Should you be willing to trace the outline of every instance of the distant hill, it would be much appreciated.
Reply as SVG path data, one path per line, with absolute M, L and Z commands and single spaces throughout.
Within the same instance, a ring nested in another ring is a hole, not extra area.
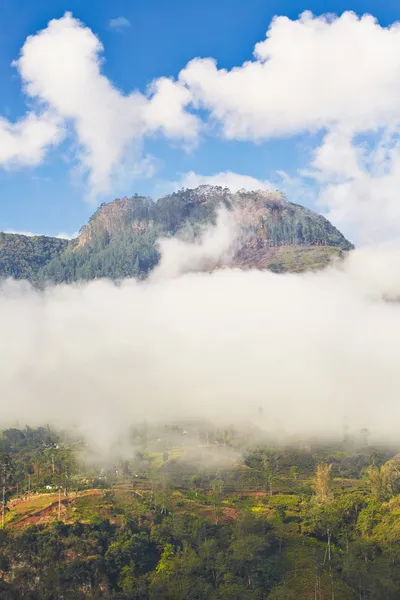
M 44 236 L 28 236 L 19 234 L 5 233 L 0 232 L 0 276 L 9 278 L 35 280 L 38 276 L 39 271 L 54 258 L 60 255 L 68 246 L 68 240 Z
M 191 240 L 195 239 L 207 224 L 215 224 L 218 207 L 222 205 L 233 212 L 242 232 L 241 242 L 229 265 L 246 269 L 253 268 L 269 269 L 278 272 L 294 272 L 325 267 L 330 260 L 352 249 L 353 245 L 324 217 L 299 205 L 285 201 L 281 194 L 261 191 L 232 193 L 225 187 L 201 186 L 195 189 L 182 190 L 154 201 L 146 197 L 122 198 L 100 206 L 81 230 L 78 238 L 70 242 L 53 238 L 17 236 L 12 239 L 9 234 L 2 234 L 0 276 L 26 277 L 34 281 L 67 282 L 105 277 L 116 279 L 127 277 L 145 277 L 160 260 L 156 242 L 158 238 L 175 236 Z

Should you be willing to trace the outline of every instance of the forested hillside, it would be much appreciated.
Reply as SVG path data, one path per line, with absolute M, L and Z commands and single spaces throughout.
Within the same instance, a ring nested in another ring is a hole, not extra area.
M 129 436 L 111 459 L 94 457 L 88 444 L 46 428 L 7 429 L 1 433 L 1 474 L 5 483 L 4 528 L 0 535 L 0 597 L 5 600 L 97 600 L 103 599 L 135 600 L 398 600 L 400 593 L 400 459 L 394 446 L 371 443 L 368 430 L 346 437 L 340 442 L 278 443 L 256 430 L 220 429 L 193 423 L 182 426 L 153 427 L 146 425 L 131 428 Z
M 241 232 L 241 239 L 230 265 L 242 268 L 268 268 L 276 272 L 299 271 L 324 267 L 333 257 L 341 255 L 352 248 L 352 244 L 325 218 L 301 206 L 285 201 L 281 194 L 266 192 L 241 192 L 234 194 L 220 187 L 202 186 L 194 190 L 182 190 L 153 202 L 150 198 L 138 197 L 118 199 L 110 203 L 101 205 L 81 231 L 79 237 L 69 243 L 65 241 L 56 243 L 51 238 L 26 238 L 19 236 L 26 250 L 24 255 L 36 268 L 19 268 L 18 244 L 4 246 L 2 252 L 3 260 L 0 264 L 0 276 L 12 276 L 16 278 L 27 278 L 43 285 L 46 281 L 67 282 L 105 277 L 116 279 L 131 277 L 145 278 L 160 259 L 156 241 L 161 237 L 177 236 L 188 241 L 194 241 L 208 224 L 215 224 L 218 207 L 223 206 L 233 214 Z M 34 253 L 38 239 L 54 251 L 40 254 L 40 262 Z
M 29 236 L 18 234 L 4 233 L 0 232 L 0 275 L 2 278 L 11 277 L 17 279 L 22 279 L 35 280 L 40 270 L 54 258 L 61 254 L 68 247 L 68 241 L 63 239 L 55 238 L 44 236 Z

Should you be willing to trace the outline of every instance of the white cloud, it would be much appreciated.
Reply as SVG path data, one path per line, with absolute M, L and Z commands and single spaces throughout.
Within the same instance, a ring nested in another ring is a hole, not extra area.
M 59 143 L 63 136 L 63 130 L 60 121 L 56 115 L 48 110 L 37 114 L 30 112 L 23 118 L 16 122 L 12 123 L 6 119 L 0 117 L 0 165 L 6 168 L 19 165 L 35 166 L 41 162 L 47 149 L 51 146 Z
M 157 282 L 177 277 L 185 273 L 200 271 L 211 271 L 221 264 L 229 264 L 234 255 L 240 235 L 240 228 L 233 213 L 224 208 L 220 207 L 217 214 L 217 220 L 215 226 L 208 227 L 196 241 L 188 241 L 176 238 L 162 238 L 158 242 L 161 258 L 159 263 L 151 273 L 149 278 L 149 282 Z
M 285 17 L 277 17 L 272 21 L 265 40 L 255 46 L 254 59 L 230 70 L 218 69 L 216 61 L 210 58 L 196 58 L 182 70 L 178 78 L 190 88 L 195 105 L 209 110 L 213 118 L 222 125 L 224 137 L 234 139 L 259 139 L 330 127 L 340 124 L 354 131 L 373 129 L 391 123 L 399 118 L 400 78 L 400 24 L 387 28 L 381 27 L 372 16 L 366 15 L 360 18 L 350 11 L 339 17 L 327 16 L 315 17 L 307 11 L 295 21 Z
M 126 17 L 122 16 L 110 19 L 109 26 L 109 27 L 117 31 L 131 27 L 131 23 Z
M 50 22 L 45 29 L 27 39 L 22 49 L 20 58 L 14 63 L 23 78 L 25 92 L 40 103 L 50 108 L 52 114 L 72 126 L 77 138 L 79 162 L 88 175 L 88 183 L 93 195 L 110 192 L 113 176 L 119 175 L 123 165 L 124 172 L 131 172 L 138 176 L 138 166 L 141 162 L 141 143 L 144 136 L 160 132 L 171 138 L 193 140 L 198 132 L 198 118 L 184 111 L 190 100 L 190 93 L 182 86 L 163 78 L 154 82 L 146 95 L 136 91 L 124 96 L 101 72 L 101 53 L 103 48 L 99 40 L 89 28 L 85 27 L 68 12 L 64 17 Z M 36 140 L 43 151 L 46 145 L 37 135 Z
M 44 235 L 45 234 L 39 233 L 35 233 L 31 232 L 14 230 L 10 229 L 6 229 L 5 231 L 4 229 L 4 233 L 22 235 L 30 237 L 36 237 Z
M 25 231 L 21 231 L 9 229 L 7 229 L 3 231 L 5 233 L 23 235 L 25 236 L 32 237 L 44 236 L 70 240 L 75 238 L 79 236 L 79 232 L 74 232 L 71 234 L 65 232 L 61 232 L 55 235 L 40 233 L 36 233 Z
M 320 187 L 319 202 L 328 212 L 328 216 L 335 224 L 349 232 L 357 242 L 374 242 L 398 236 L 400 205 L 398 194 L 400 179 L 400 144 L 397 133 L 400 125 L 400 22 L 384 28 L 370 15 L 360 17 L 349 11 L 339 17 L 332 15 L 315 16 L 306 11 L 295 21 L 281 15 L 272 21 L 265 40 L 255 45 L 253 60 L 228 70 L 219 68 L 213 58 L 195 58 L 180 72 L 179 79 L 191 92 L 193 106 L 208 112 L 211 122 L 220 127 L 224 138 L 255 141 L 305 132 L 324 132 L 324 141 L 316 151 L 308 172 Z M 309 188 L 296 178 L 299 190 L 307 194 Z M 357 137 L 369 133 L 369 139 L 359 143 Z M 293 191 L 293 179 L 288 183 Z
M 398 193 L 400 182 L 400 24 L 396 23 L 389 27 L 381 27 L 371 15 L 360 17 L 348 11 L 339 17 L 328 15 L 317 17 L 306 11 L 296 22 L 282 16 L 274 19 L 263 42 L 256 45 L 253 60 L 230 70 L 218 69 L 213 59 L 194 59 L 180 74 L 180 79 L 190 88 L 195 106 L 208 110 L 214 122 L 221 125 L 225 138 L 257 140 L 307 131 L 325 131 L 323 143 L 316 150 L 308 172 L 319 186 L 319 203 L 327 212 L 327 216 L 339 227 L 344 229 L 358 243 L 362 244 L 397 238 L 399 233 L 400 205 Z
M 180 72 L 178 80 L 163 78 L 153 81 L 145 93 L 135 91 L 123 95 L 101 71 L 103 46 L 92 31 L 67 13 L 63 18 L 51 21 L 45 29 L 27 39 L 16 63 L 30 101 L 37 102 L 37 109 L 14 124 L 0 119 L 0 164 L 7 166 L 15 164 L 36 165 L 42 160 L 48 148 L 61 140 L 66 131 L 76 135 L 75 151 L 79 168 L 87 175 L 87 183 L 92 195 L 109 193 L 121 182 L 127 187 L 132 179 L 153 176 L 157 159 L 143 153 L 143 141 L 148 135 L 160 134 L 189 146 L 197 139 L 202 123 L 211 135 L 217 124 L 225 138 L 256 141 L 310 131 L 321 131 L 325 137 L 307 171 L 320 187 L 320 202 L 337 226 L 354 229 L 359 239 L 378 240 L 394 234 L 399 213 L 397 192 L 400 175 L 400 150 L 396 133 L 400 124 L 400 24 L 382 28 L 371 15 L 359 17 L 352 13 L 315 17 L 307 11 L 296 21 L 280 15 L 272 21 L 264 41 L 255 45 L 254 59 L 229 70 L 219 68 L 212 58 L 195 58 Z M 270 182 L 227 171 L 208 176 L 193 172 L 185 173 L 172 187 L 193 187 L 204 183 L 239 188 L 271 189 Z M 297 187 L 298 179 L 285 176 L 284 186 Z M 374 138 L 359 144 L 357 135 L 370 132 Z
M 176 191 L 183 188 L 195 188 L 201 185 L 210 185 L 215 186 L 228 187 L 233 193 L 243 189 L 251 191 L 256 190 L 272 191 L 276 189 L 270 181 L 257 179 L 251 176 L 228 171 L 216 173 L 212 175 L 202 175 L 191 171 L 182 175 L 180 181 L 172 182 L 169 186 L 171 190 Z
M 334 132 L 327 134 L 322 144 L 316 151 L 310 174 L 320 183 L 319 202 L 321 208 L 327 211 L 327 217 L 356 240 L 358 244 L 368 245 L 368 244 L 393 240 L 399 238 L 400 206 L 399 196 L 400 182 L 400 141 L 397 132 L 387 132 L 372 143 L 357 142 L 349 135 Z
M 64 232 L 61 232 L 53 236 L 57 238 L 70 240 L 77 238 L 79 234 L 79 231 L 71 233 Z
M 193 142 L 197 136 L 200 123 L 197 118 L 183 109 L 190 104 L 191 98 L 190 92 L 183 86 L 165 77 L 153 81 L 149 88 L 150 99 L 143 103 L 143 119 L 146 132 L 161 131 L 165 136 L 173 139 L 186 138 L 189 142 Z
M 342 435 L 344 418 L 356 433 L 363 427 L 369 427 L 376 438 L 398 440 L 400 372 L 398 367 L 400 328 L 399 307 L 384 300 L 385 295 L 397 299 L 400 293 L 400 251 L 355 251 L 343 262 L 321 272 L 298 275 L 278 275 L 263 271 L 218 270 L 212 274 L 192 273 L 151 283 L 126 280 L 118 286 L 104 280 L 78 285 L 50 287 L 43 292 L 33 290 L 24 282 L 6 282 L 0 285 L 0 327 L 7 344 L 0 344 L 0 374 L 3 398 L 13 398 L 2 405 L 2 422 L 36 424 L 51 423 L 60 427 L 77 426 L 103 447 L 118 439 L 132 424 L 145 421 L 150 423 L 201 418 L 219 425 L 254 423 L 275 433 L 324 436 Z M 187 246 L 182 245 L 176 260 L 186 262 Z M 198 260 L 197 250 L 192 259 Z

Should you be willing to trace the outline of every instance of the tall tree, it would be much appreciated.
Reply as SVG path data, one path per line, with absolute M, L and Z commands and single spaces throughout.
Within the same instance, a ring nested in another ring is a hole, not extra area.
M 316 496 L 319 501 L 324 501 L 328 500 L 331 496 L 332 492 L 332 465 L 321 463 L 317 465 L 315 474 L 313 480 L 313 486 Z
M 13 470 L 13 463 L 10 454 L 3 451 L 0 455 L 0 471 L 1 475 L 2 495 L 2 529 L 4 529 L 5 523 L 5 512 L 9 493 L 8 486 L 9 482 L 10 482 Z

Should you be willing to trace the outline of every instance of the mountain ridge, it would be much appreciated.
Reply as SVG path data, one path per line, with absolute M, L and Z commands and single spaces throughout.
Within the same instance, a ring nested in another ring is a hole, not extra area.
M 300 205 L 287 201 L 280 192 L 244 191 L 233 193 L 227 188 L 205 185 L 193 189 L 183 189 L 155 200 L 145 196 L 123 197 L 100 205 L 80 231 L 78 237 L 71 241 L 39 235 L 41 241 L 32 242 L 35 238 L 22 237 L 30 241 L 7 238 L 15 234 L 0 234 L 0 277 L 26 278 L 35 283 L 49 281 L 58 283 L 106 277 L 117 279 L 128 277 L 145 278 L 160 259 L 157 243 L 158 238 L 175 237 L 190 242 L 196 240 L 209 225 L 215 225 L 218 209 L 221 205 L 233 214 L 243 234 L 243 240 L 229 265 L 245 269 L 251 268 L 268 269 L 277 272 L 293 272 L 323 268 L 335 256 L 342 256 L 354 247 L 326 218 Z M 25 248 L 24 261 L 17 261 L 13 269 L 14 252 L 21 244 Z

